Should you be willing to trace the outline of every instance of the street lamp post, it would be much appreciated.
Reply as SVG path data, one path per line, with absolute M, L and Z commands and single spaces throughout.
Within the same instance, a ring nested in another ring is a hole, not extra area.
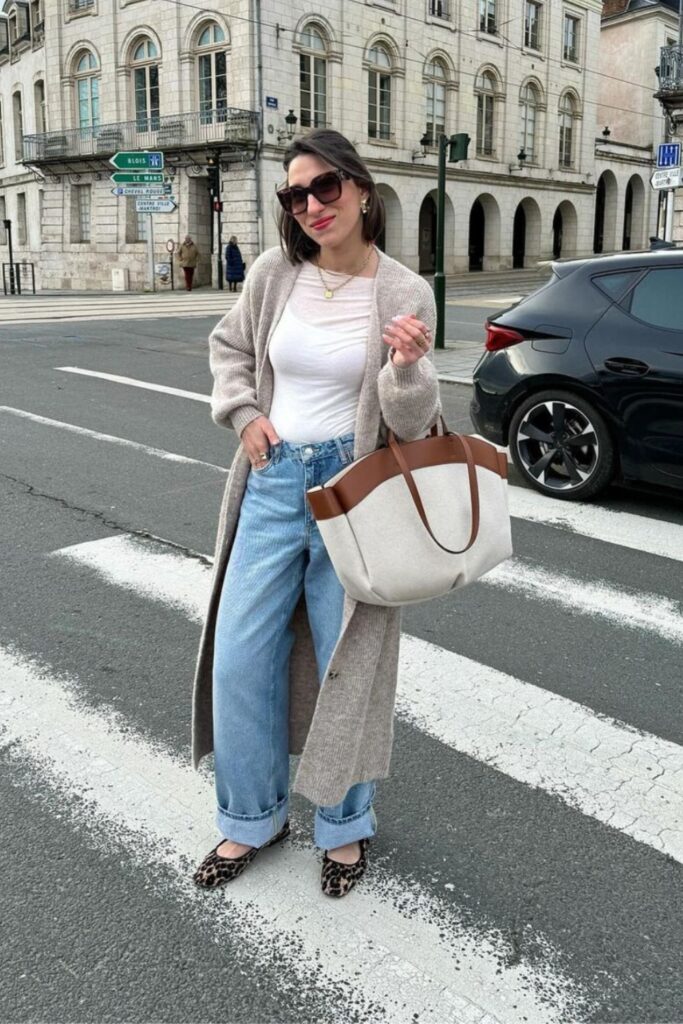
M 10 268 L 9 272 L 10 284 L 10 292 L 13 296 L 15 293 L 15 284 L 14 269 L 13 254 L 12 231 L 12 223 L 11 219 L 3 219 L 3 225 L 7 235 Z
M 450 146 L 449 162 L 453 163 L 467 158 L 470 136 L 465 133 L 458 133 L 451 136 L 441 134 L 438 139 L 438 189 L 435 272 L 434 279 L 434 290 L 437 313 L 437 323 L 434 349 L 444 349 L 445 319 L 445 284 L 444 261 L 445 211 L 446 149 Z

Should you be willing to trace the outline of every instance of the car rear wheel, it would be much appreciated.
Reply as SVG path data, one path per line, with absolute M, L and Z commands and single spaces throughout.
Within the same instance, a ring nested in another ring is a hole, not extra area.
M 510 449 L 514 463 L 525 480 L 542 493 L 566 500 L 584 500 L 593 497 L 606 487 L 614 476 L 616 459 L 614 446 L 603 417 L 584 399 L 570 393 L 558 390 L 541 392 L 526 399 L 515 412 L 510 425 L 509 437 Z

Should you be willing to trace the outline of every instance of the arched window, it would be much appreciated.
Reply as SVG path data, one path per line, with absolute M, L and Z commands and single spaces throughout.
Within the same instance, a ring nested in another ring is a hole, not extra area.
M 426 134 L 429 138 L 429 145 L 436 145 L 439 136 L 445 132 L 446 116 L 446 84 L 448 77 L 447 67 L 443 59 L 437 57 L 428 63 L 426 69 Z
M 494 144 L 496 79 L 491 71 L 485 71 L 476 78 L 475 89 L 477 93 L 477 134 L 476 147 L 477 155 L 494 156 Z
M 573 129 L 576 112 L 575 102 L 571 94 L 565 93 L 560 100 L 559 113 L 559 167 L 572 168 L 574 161 L 574 150 Z
M 301 33 L 300 40 L 302 50 L 299 57 L 300 87 L 300 114 L 302 127 L 324 127 L 327 119 L 327 62 L 326 58 L 327 48 L 326 40 L 318 27 L 309 23 Z
M 210 22 L 204 26 L 200 33 L 197 43 L 197 61 L 200 119 L 202 124 L 222 123 L 227 120 L 227 74 L 226 41 L 223 29 L 215 22 Z
M 391 102 L 391 90 L 393 63 L 390 52 L 385 45 L 378 43 L 369 50 L 368 59 L 370 66 L 368 70 L 368 134 L 371 139 L 390 140 L 392 135 Z
M 99 67 L 97 59 L 91 51 L 82 51 L 75 61 L 75 87 L 78 116 L 78 127 L 83 128 L 97 128 L 100 122 Z
M 529 163 L 536 163 L 538 154 L 536 150 L 537 138 L 537 123 L 539 100 L 539 93 L 537 87 L 530 82 L 522 88 L 520 99 L 521 114 L 520 129 L 520 151 L 526 152 L 526 158 Z
M 160 102 L 159 97 L 159 68 L 157 63 L 159 55 L 157 47 L 151 39 L 145 38 L 135 44 L 132 55 L 136 130 L 140 132 L 156 131 L 159 127 Z
M 18 90 L 13 93 L 12 99 L 13 111 L 14 145 L 15 155 L 15 162 L 19 163 L 22 159 L 23 153 L 23 115 L 22 98 L 21 94 Z
M 37 133 L 44 133 L 47 129 L 46 107 L 45 94 L 45 84 L 43 80 L 37 80 L 34 85 L 35 124 Z

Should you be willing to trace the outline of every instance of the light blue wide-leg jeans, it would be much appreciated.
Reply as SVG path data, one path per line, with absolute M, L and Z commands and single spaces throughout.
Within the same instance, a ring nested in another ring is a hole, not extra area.
M 223 586 L 216 623 L 213 678 L 213 715 L 217 827 L 225 837 L 249 846 L 261 846 L 280 831 L 288 815 L 289 749 L 289 659 L 294 639 L 289 623 L 303 589 L 305 595 L 321 686 L 341 628 L 344 592 L 330 562 L 306 498 L 306 490 L 325 482 L 353 458 L 353 434 L 321 443 L 295 444 L 284 442 L 271 446 L 265 468 L 250 472 Z M 376 834 L 377 823 L 372 804 L 376 787 L 373 781 L 352 786 L 340 804 L 316 808 L 314 842 L 320 849 L 331 849 Z

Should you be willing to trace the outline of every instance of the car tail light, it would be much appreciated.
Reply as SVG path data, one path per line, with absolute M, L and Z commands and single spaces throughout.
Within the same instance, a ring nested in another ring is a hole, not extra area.
M 525 337 L 516 330 L 499 325 L 486 320 L 485 325 L 487 336 L 485 344 L 485 348 L 489 351 L 497 351 L 519 343 L 524 341 Z

